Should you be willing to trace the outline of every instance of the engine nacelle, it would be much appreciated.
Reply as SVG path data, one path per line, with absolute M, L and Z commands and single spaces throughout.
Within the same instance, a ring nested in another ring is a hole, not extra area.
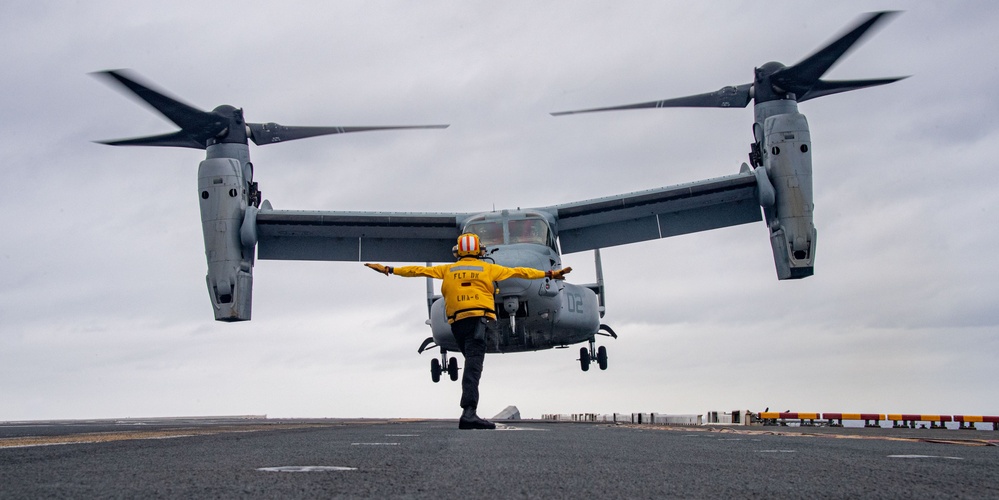
M 202 161 L 199 167 L 199 197 L 208 270 L 206 281 L 216 320 L 229 322 L 251 320 L 252 291 L 253 241 L 248 245 L 243 244 L 245 239 L 255 239 L 255 227 L 244 229 L 244 219 L 247 213 L 247 185 L 243 175 L 244 168 L 239 160 L 232 158 L 212 158 Z M 255 226 L 255 217 L 249 217 L 247 223 Z
M 813 275 L 817 233 L 813 221 L 813 211 L 812 170 L 810 134 L 805 116 L 796 112 L 778 114 L 766 118 L 763 125 L 765 139 L 763 150 L 765 171 L 775 194 L 773 205 L 763 207 L 768 224 L 778 279 L 798 279 Z

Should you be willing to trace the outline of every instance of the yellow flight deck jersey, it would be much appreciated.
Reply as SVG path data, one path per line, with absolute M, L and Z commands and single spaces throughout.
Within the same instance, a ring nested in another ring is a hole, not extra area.
M 422 266 L 411 266 L 393 267 L 392 273 L 400 276 L 409 277 L 424 276 L 443 280 L 441 292 L 445 300 L 445 307 L 449 323 L 470 317 L 486 316 L 496 320 L 494 308 L 495 300 L 494 295 L 495 291 L 494 282 L 510 278 L 540 279 L 546 277 L 546 273 L 540 270 L 524 267 L 511 268 L 486 262 L 472 257 L 464 257 L 457 262 L 430 267 Z

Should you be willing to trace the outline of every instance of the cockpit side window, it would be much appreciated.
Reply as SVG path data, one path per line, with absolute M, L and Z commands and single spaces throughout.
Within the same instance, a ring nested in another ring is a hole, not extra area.
M 493 221 L 470 222 L 465 228 L 465 232 L 475 233 L 479 236 L 481 244 L 486 247 L 504 244 L 504 239 L 502 223 Z
M 510 243 L 530 243 L 544 245 L 548 245 L 548 226 L 544 221 L 535 219 L 529 219 L 525 220 L 509 220 Z

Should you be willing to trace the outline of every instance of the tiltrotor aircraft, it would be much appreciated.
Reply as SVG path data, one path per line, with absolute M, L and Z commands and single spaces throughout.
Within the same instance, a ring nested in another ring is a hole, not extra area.
M 811 144 L 808 124 L 796 103 L 826 95 L 895 82 L 901 78 L 825 82 L 820 77 L 872 27 L 891 13 L 871 13 L 845 34 L 792 67 L 771 61 L 757 68 L 752 82 L 701 95 L 629 105 L 563 112 L 554 115 L 610 110 L 673 107 L 743 107 L 754 101 L 755 119 L 748 163 L 737 174 L 656 189 L 546 207 L 473 213 L 422 213 L 277 210 L 261 196 L 250 159 L 248 141 L 261 145 L 328 134 L 402 128 L 443 128 L 447 125 L 399 127 L 294 127 L 244 122 L 242 110 L 224 105 L 205 113 L 161 93 L 118 70 L 100 73 L 128 89 L 181 128 L 177 133 L 107 142 L 111 145 L 169 146 L 206 149 L 206 159 L 200 163 L 198 187 L 208 271 L 206 281 L 215 320 L 233 322 L 251 319 L 252 270 L 256 259 L 376 262 L 449 262 L 457 236 L 465 232 L 477 233 L 488 250 L 487 259 L 506 266 L 561 269 L 561 254 L 594 249 L 598 282 L 583 286 L 562 281 L 509 279 L 500 283 L 496 301 L 501 333 L 487 341 L 490 354 L 532 351 L 581 343 L 579 363 L 584 372 L 594 360 L 602 370 L 607 368 L 607 349 L 595 346 L 596 335 L 617 335 L 600 321 L 606 311 L 599 249 L 765 220 L 779 280 L 798 279 L 813 275 L 816 242 L 813 212 Z M 428 279 L 427 298 L 432 335 L 418 348 L 440 347 L 440 359 L 431 359 L 431 376 L 436 383 L 445 370 L 453 381 L 458 379 L 457 361 L 446 354 L 458 350 L 445 316 L 443 302 Z

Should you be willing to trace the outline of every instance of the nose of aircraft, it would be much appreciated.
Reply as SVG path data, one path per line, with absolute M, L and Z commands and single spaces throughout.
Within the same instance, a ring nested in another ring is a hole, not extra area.
M 547 261 L 545 256 L 529 249 L 511 248 L 501 248 L 491 256 L 497 264 L 509 267 L 527 267 L 542 270 L 547 270 L 551 267 Z M 511 278 L 501 282 L 499 286 L 501 295 L 505 295 L 522 294 L 529 288 L 534 280 L 528 280 L 517 278 Z

